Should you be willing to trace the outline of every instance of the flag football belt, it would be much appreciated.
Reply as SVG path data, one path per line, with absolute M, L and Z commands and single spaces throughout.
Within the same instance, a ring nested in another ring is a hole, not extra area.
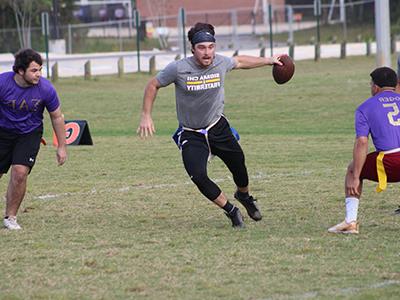
M 208 132 L 213 126 L 217 124 L 222 117 L 227 118 L 223 115 L 207 127 L 202 129 L 193 129 L 188 127 L 180 126 L 177 129 L 172 137 L 176 144 L 181 151 L 183 144 L 181 144 L 181 136 L 182 132 L 186 130 L 186 131 L 197 132 L 203 134 L 205 137 L 209 151 L 208 161 L 210 161 L 213 155 L 212 155 L 210 146 L 208 138 Z M 236 129 L 232 127 L 230 127 L 232 133 L 236 140 L 238 141 L 240 140 L 240 136 Z
M 212 127 L 218 123 L 222 116 L 205 128 L 199 129 L 193 129 L 188 127 L 182 126 L 182 129 L 185 131 L 190 131 L 199 133 L 203 134 L 206 140 L 207 145 L 209 150 L 208 161 L 210 161 L 212 157 L 211 149 L 208 137 L 208 132 Z
M 384 151 L 379 152 L 378 157 L 377 155 L 376 163 L 378 179 L 378 186 L 377 186 L 375 191 L 380 192 L 384 191 L 387 187 L 387 177 L 384 166 L 383 161 L 384 155 L 386 154 L 390 154 L 400 152 L 400 148 L 395 148 L 395 149 Z

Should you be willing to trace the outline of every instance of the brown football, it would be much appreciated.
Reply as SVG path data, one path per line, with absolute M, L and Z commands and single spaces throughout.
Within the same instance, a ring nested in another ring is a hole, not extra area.
M 279 84 L 283 84 L 287 82 L 291 79 L 294 74 L 295 68 L 295 66 L 291 57 L 287 55 L 283 55 L 280 57 L 280 61 L 284 64 L 283 65 L 279 65 L 275 64 L 274 63 L 272 72 L 275 82 Z

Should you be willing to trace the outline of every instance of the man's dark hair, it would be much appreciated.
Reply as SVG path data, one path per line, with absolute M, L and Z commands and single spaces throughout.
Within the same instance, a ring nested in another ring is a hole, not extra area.
M 215 34 L 215 33 L 213 25 L 206 23 L 196 23 L 193 27 L 192 26 L 188 32 L 188 38 L 191 43 L 192 43 L 193 37 L 197 32 L 202 31 L 209 32 L 213 37 Z
M 23 70 L 25 72 L 29 66 L 31 62 L 35 62 L 41 66 L 43 63 L 41 55 L 32 49 L 27 48 L 29 49 L 23 49 L 19 51 L 15 54 L 15 61 L 13 67 L 13 71 L 17 74 L 19 70 Z
M 397 83 L 397 75 L 395 71 L 390 68 L 386 67 L 382 67 L 375 69 L 370 75 L 374 84 L 382 88 L 383 87 L 396 87 Z

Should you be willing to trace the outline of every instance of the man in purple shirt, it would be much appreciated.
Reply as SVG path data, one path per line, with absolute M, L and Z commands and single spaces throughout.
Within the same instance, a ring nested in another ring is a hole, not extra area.
M 43 113 L 45 107 L 49 113 L 54 131 L 58 140 L 57 155 L 57 161 L 59 165 L 63 165 L 67 158 L 64 123 L 64 119 L 61 111 L 60 104 L 56 91 L 49 81 L 41 77 L 42 59 L 38 53 L 31 49 L 24 49 L 16 53 L 13 71 L 0 74 L 0 177 L 11 169 L 11 174 L 6 196 L 6 208 L 3 223 L 5 228 L 12 230 L 22 229 L 17 222 L 17 213 L 25 194 L 28 175 L 35 163 L 39 149 L 43 131 Z
M 346 211 L 346 215 L 344 221 L 328 229 L 329 233 L 339 233 L 356 234 L 359 232 L 357 219 L 359 200 L 361 196 L 363 179 L 366 179 L 378 182 L 377 191 L 380 192 L 386 188 L 387 182 L 400 182 L 400 94 L 395 92 L 397 84 L 397 75 L 392 69 L 385 67 L 375 69 L 371 74 L 371 91 L 372 97 L 368 99 L 358 107 L 355 113 L 355 124 L 356 138 L 353 153 L 353 161 L 349 164 L 345 180 L 345 191 L 346 197 L 345 201 Z M 371 135 L 376 151 L 368 154 L 368 136 Z

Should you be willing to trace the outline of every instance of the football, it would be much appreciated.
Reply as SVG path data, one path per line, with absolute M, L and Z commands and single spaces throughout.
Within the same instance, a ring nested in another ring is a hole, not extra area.
M 287 55 L 283 55 L 280 57 L 280 61 L 284 64 L 283 65 L 279 65 L 275 64 L 274 63 L 272 72 L 275 82 L 279 84 L 283 84 L 287 82 L 291 79 L 294 74 L 295 68 L 295 66 L 291 57 Z

